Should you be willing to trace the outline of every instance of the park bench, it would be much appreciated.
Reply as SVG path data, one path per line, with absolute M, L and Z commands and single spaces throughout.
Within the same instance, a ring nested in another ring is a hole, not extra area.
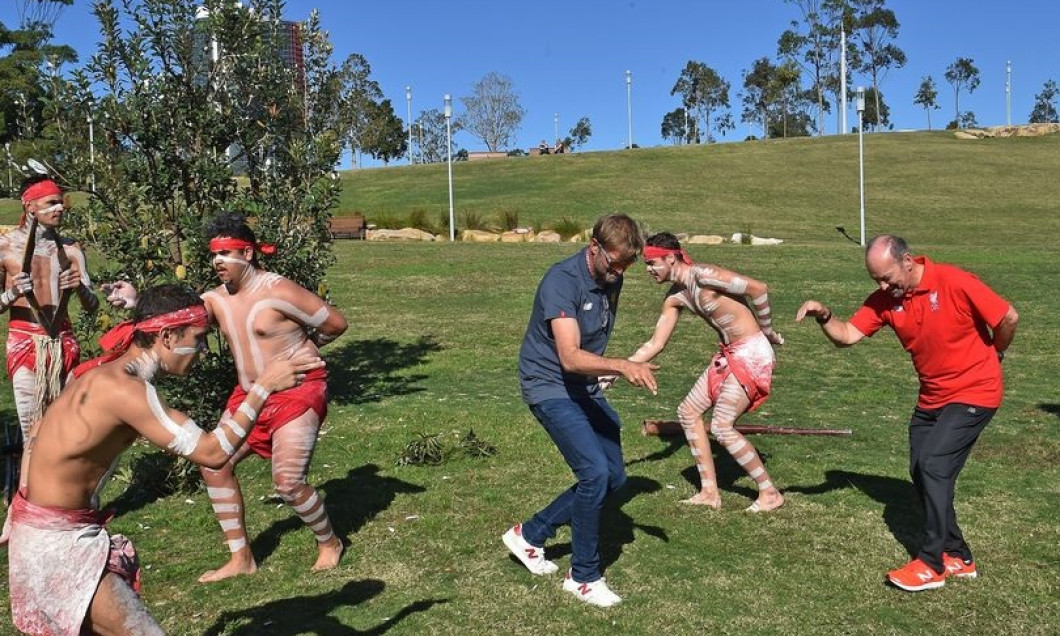
M 366 226 L 364 215 L 357 214 L 347 217 L 334 217 L 329 220 L 329 230 L 333 239 L 365 239 Z

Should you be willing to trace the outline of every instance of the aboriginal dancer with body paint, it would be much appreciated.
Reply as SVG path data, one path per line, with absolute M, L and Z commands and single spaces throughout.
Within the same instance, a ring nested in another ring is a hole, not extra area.
M 226 464 L 252 430 L 269 397 L 322 370 L 324 363 L 312 348 L 298 349 L 285 358 L 273 357 L 257 375 L 240 404 L 229 412 L 211 433 L 200 428 L 190 418 L 167 406 L 152 384 L 158 375 L 186 375 L 204 348 L 210 319 L 201 298 L 190 290 L 172 284 L 145 290 L 132 320 L 114 328 L 101 339 L 106 355 L 78 366 L 73 380 L 32 429 L 27 440 L 24 465 L 28 478 L 13 499 L 9 554 L 9 588 L 14 626 L 25 633 L 55 636 L 75 636 L 82 633 L 154 635 L 165 633 L 139 600 L 140 564 L 129 540 L 120 535 L 109 535 L 105 528 L 107 519 L 92 502 L 93 494 L 117 457 L 139 438 L 200 465 L 219 468 Z
M 21 188 L 22 218 L 18 227 L 0 237 L 0 266 L 4 289 L 0 295 L 0 310 L 9 312 L 9 327 L 6 345 L 6 367 L 13 386 L 15 405 L 23 439 L 27 437 L 31 426 L 40 418 L 49 404 L 56 399 L 80 357 L 80 347 L 71 330 L 68 312 L 69 296 L 76 294 L 85 312 L 95 312 L 100 304 L 92 290 L 84 254 L 79 245 L 61 240 L 58 233 L 64 215 L 63 190 L 49 176 L 37 174 L 26 179 Z M 5 483 L 5 495 L 10 498 L 18 486 L 17 459 L 9 459 L 11 469 Z M 6 543 L 6 530 L 0 538 L 0 544 Z M 15 443 L 7 452 L 17 453 Z
M 683 502 L 719 509 L 722 504 L 703 414 L 712 409 L 710 433 L 757 484 L 758 498 L 746 509 L 752 513 L 778 509 L 785 500 L 773 483 L 756 448 L 734 427 L 738 418 L 762 404 L 769 395 L 775 359 L 772 345 L 783 345 L 783 337 L 772 329 L 771 310 L 767 284 L 715 265 L 693 263 L 673 233 L 662 232 L 648 237 L 643 253 L 648 273 L 657 283 L 669 285 L 653 335 L 629 359 L 636 362 L 649 362 L 664 349 L 684 309 L 701 318 L 718 333 L 720 349 L 679 406 L 677 415 L 699 472 L 700 491 Z
M 231 417 L 270 360 L 284 359 L 300 351 L 317 352 L 319 347 L 332 341 L 348 329 L 345 317 L 320 297 L 283 276 L 261 269 L 255 253 L 270 251 L 274 246 L 258 244 L 255 235 L 240 215 L 220 215 L 206 229 L 215 270 L 222 284 L 202 295 L 209 315 L 227 340 L 235 362 L 239 381 L 227 404 L 224 417 Z M 276 492 L 314 533 L 319 553 L 312 570 L 336 568 L 344 547 L 334 532 L 321 497 L 306 479 L 318 433 L 327 411 L 327 374 L 322 368 L 306 376 L 297 386 L 271 396 L 246 443 L 221 469 L 202 469 L 202 475 L 231 556 L 222 567 L 204 573 L 198 581 L 210 582 L 257 571 L 245 526 L 244 501 L 235 472 L 236 466 L 251 453 L 272 460 L 272 476 Z M 136 303 L 131 294 L 126 304 Z

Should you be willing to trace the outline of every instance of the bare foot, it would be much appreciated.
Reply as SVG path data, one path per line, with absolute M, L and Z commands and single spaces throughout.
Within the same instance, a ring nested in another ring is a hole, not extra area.
M 335 537 L 324 543 L 318 543 L 319 554 L 316 562 L 310 570 L 317 571 L 327 570 L 335 568 L 338 564 L 344 551 L 344 547 L 340 539 Z
M 682 504 L 695 505 L 701 505 L 708 506 L 716 510 L 720 510 L 722 503 L 719 494 L 708 494 L 703 492 L 699 492 L 691 497 L 681 501 Z
M 782 506 L 785 501 L 784 497 L 778 492 L 768 494 L 764 493 L 760 494 L 759 498 L 748 507 L 745 511 L 755 513 L 772 511 Z
M 203 583 L 216 582 L 228 578 L 241 575 L 254 574 L 257 570 L 257 566 L 255 561 L 251 558 L 247 560 L 233 556 L 228 562 L 219 569 L 207 571 L 199 577 L 198 582 Z

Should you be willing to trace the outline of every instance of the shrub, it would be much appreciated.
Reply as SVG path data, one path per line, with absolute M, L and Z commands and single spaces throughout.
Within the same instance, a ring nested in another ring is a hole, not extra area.
M 417 209 L 410 212 L 408 222 L 408 227 L 412 227 L 431 234 L 437 234 L 438 232 L 435 227 L 429 219 L 426 211 L 422 209 Z
M 567 239 L 579 235 L 585 230 L 580 223 L 568 217 L 563 217 L 552 225 L 551 229 L 558 233 L 562 238 Z
M 503 230 L 510 231 L 520 227 L 519 220 L 519 213 L 514 210 L 503 210 L 500 216 L 500 226 Z
M 484 217 L 480 214 L 474 211 L 469 210 L 461 213 L 464 229 L 473 230 L 488 230 L 489 228 Z

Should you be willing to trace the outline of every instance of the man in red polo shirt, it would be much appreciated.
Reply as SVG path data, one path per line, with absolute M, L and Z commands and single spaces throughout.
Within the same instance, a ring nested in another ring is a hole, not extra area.
M 937 264 L 923 256 L 913 257 L 906 242 L 893 234 L 873 237 L 866 250 L 866 269 L 879 286 L 847 323 L 834 317 L 830 308 L 815 300 L 806 301 L 797 311 L 796 322 L 813 315 L 827 337 L 838 347 L 851 346 L 889 324 L 910 354 L 920 382 L 920 394 L 909 425 L 910 474 L 924 509 L 925 529 L 919 553 L 908 564 L 887 574 L 890 582 L 903 590 L 916 591 L 941 587 L 948 576 L 975 578 L 978 570 L 957 522 L 953 504 L 956 480 L 977 438 L 1001 404 L 1003 393 L 1001 361 L 1016 332 L 1018 314 L 1013 307 L 974 275 L 951 265 Z

